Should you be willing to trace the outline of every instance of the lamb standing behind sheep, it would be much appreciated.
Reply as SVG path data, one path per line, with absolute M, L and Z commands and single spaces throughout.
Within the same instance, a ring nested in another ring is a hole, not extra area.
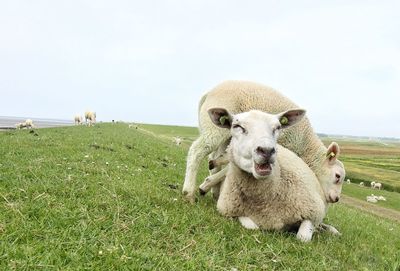
M 208 154 L 213 153 L 221 146 L 229 142 L 230 136 L 229 132 L 225 129 L 221 129 L 217 127 L 211 122 L 207 112 L 211 108 L 224 108 L 233 114 L 244 112 L 254 109 L 270 113 L 275 113 L 299 107 L 274 89 L 256 83 L 241 81 L 227 81 L 217 86 L 203 96 L 199 104 L 199 124 L 200 134 L 199 138 L 194 141 L 189 150 L 184 184 L 182 192 L 190 202 L 194 202 L 196 187 L 196 177 L 201 162 Z M 307 118 L 303 118 L 299 124 L 285 130 L 279 140 L 280 144 L 294 152 L 306 162 L 316 175 L 325 191 L 325 195 L 328 202 L 337 202 L 341 193 L 342 181 L 338 182 L 335 180 L 340 179 L 344 176 L 344 166 L 337 158 L 339 154 L 339 147 L 336 143 L 332 143 L 327 149 L 322 142 L 314 132 Z
M 256 110 L 233 115 L 219 109 L 210 109 L 210 116 L 214 124 L 222 128 L 230 128 L 232 139 L 228 148 L 229 164 L 225 180 L 221 188 L 221 193 L 217 203 L 217 209 L 224 215 L 230 217 L 238 217 L 244 227 L 253 229 L 260 228 L 270 230 L 287 230 L 298 227 L 297 238 L 303 241 L 310 241 L 315 227 L 320 225 L 326 213 L 326 205 L 325 196 L 317 178 L 313 172 L 302 159 L 292 152 L 276 143 L 280 129 L 290 127 L 303 117 L 305 111 L 293 110 L 277 115 L 272 115 Z M 226 115 L 226 120 L 221 122 Z

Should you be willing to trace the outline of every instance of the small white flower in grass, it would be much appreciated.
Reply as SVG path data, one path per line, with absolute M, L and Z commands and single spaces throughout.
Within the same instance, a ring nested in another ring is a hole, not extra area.
M 92 160 L 92 164 L 95 164 L 94 160 L 93 162 Z
M 89 155 L 86 155 L 83 157 L 88 158 L 89 158 Z
M 173 201 L 177 201 L 178 199 L 177 198 L 173 198 Z
M 104 163 L 107 165 L 109 165 L 109 162 Z
M 117 166 L 117 169 L 121 168 L 119 167 L 121 166 Z
M 73 168 L 69 167 L 68 166 L 68 170 L 71 170 Z
M 97 252 L 99 253 L 97 254 L 102 255 L 103 253 L 103 251 L 101 250 Z

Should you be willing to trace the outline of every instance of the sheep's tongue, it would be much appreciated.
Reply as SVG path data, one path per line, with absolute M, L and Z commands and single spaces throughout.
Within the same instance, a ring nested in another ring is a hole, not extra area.
M 258 174 L 262 176 L 268 175 L 271 173 L 272 167 L 271 169 L 271 164 L 269 163 L 259 164 L 255 163 L 255 169 L 257 173 Z

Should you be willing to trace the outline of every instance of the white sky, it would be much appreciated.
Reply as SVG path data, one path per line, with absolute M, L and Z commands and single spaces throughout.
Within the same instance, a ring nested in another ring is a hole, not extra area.
M 0 115 L 69 119 L 87 109 L 96 110 L 99 120 L 108 121 L 112 119 L 139 122 L 197 126 L 197 105 L 202 94 L 222 81 L 229 79 L 242 79 L 256 81 L 276 88 L 305 109 L 316 131 L 320 133 L 377 136 L 400 137 L 400 1 L 213 1 L 209 0 L 189 1 L 170 0 L 166 1 L 59 1 L 49 0 L 35 1 L 1 0 L 0 5 Z

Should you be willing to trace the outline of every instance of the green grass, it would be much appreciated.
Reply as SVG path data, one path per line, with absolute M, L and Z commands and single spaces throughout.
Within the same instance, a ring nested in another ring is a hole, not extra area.
M 373 194 L 377 196 L 384 196 L 386 199 L 386 201 L 379 201 L 373 205 L 376 205 L 400 211 L 400 193 L 381 190 L 373 189 L 368 186 L 361 187 L 357 184 L 352 183 L 351 185 L 344 183 L 342 193 L 349 196 L 365 201 L 367 196 L 369 196 Z
M 306 244 L 298 242 L 293 234 L 244 230 L 235 220 L 223 218 L 219 215 L 210 196 L 203 198 L 195 205 L 190 205 L 182 199 L 181 192 L 185 169 L 187 146 L 178 147 L 169 139 L 177 134 L 191 139 L 192 130 L 178 127 L 144 126 L 139 129 L 129 129 L 126 124 L 100 124 L 90 128 L 84 126 L 36 130 L 38 136 L 25 130 L 0 133 L 0 270 L 230 270 L 234 268 L 241 270 L 398 270 L 400 266 L 400 225 L 392 221 L 379 218 L 339 204 L 332 206 L 325 220 L 339 229 L 344 235 L 337 237 L 324 233 L 315 233 L 312 243 Z M 205 163 L 200 173 L 199 180 L 205 177 L 207 173 Z M 150 129 L 152 133 L 141 130 Z

